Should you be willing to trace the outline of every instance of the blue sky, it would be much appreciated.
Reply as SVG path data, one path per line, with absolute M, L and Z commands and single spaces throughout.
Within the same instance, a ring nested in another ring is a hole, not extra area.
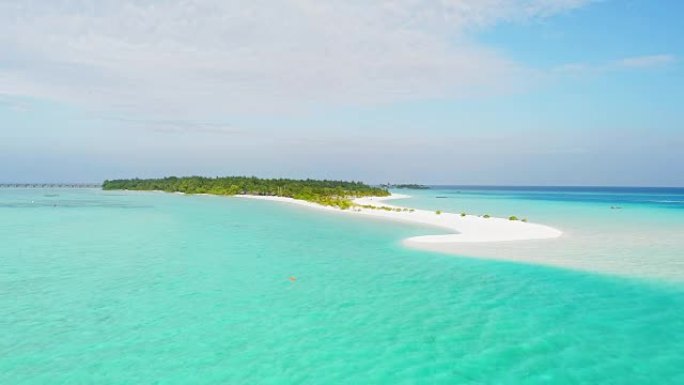
M 684 28 L 678 19 L 684 12 L 684 3 L 676 1 L 560 0 L 478 0 L 365 2 L 359 1 L 277 1 L 231 2 L 212 0 L 82 2 L 63 0 L 47 3 L 28 1 L 0 2 L 0 182 L 57 181 L 90 182 L 108 178 L 198 174 L 346 178 L 377 182 L 411 182 L 445 184 L 579 185 L 643 185 L 684 186 L 684 68 Z

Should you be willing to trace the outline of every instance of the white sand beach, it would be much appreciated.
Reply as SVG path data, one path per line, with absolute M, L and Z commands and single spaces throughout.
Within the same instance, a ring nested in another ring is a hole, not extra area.
M 269 196 L 239 195 L 235 197 L 283 202 L 305 206 L 313 208 L 357 215 L 370 216 L 446 229 L 454 233 L 449 234 L 418 236 L 405 239 L 404 243 L 408 246 L 431 249 L 435 249 L 436 244 L 445 246 L 449 244 L 535 240 L 555 238 L 562 235 L 562 231 L 545 225 L 494 217 L 486 218 L 474 215 L 464 215 L 444 212 L 439 214 L 433 211 L 415 209 L 398 211 L 358 207 L 346 210 L 285 197 Z M 406 207 L 386 204 L 385 201 L 402 199 L 409 196 L 398 194 L 393 194 L 387 197 L 370 197 L 354 199 L 354 203 L 361 205 L 407 209 Z

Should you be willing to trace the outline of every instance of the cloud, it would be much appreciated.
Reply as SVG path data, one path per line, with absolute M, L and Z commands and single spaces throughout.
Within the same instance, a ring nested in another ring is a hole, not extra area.
M 196 134 L 219 135 L 225 135 L 229 136 L 242 135 L 246 134 L 246 131 L 231 126 L 226 124 L 207 122 L 182 120 L 164 119 L 160 120 L 154 119 L 132 119 L 128 118 L 112 117 L 104 120 L 123 124 L 134 129 L 141 129 L 150 131 L 155 133 L 168 134 L 185 134 L 189 133 Z
M 525 69 L 511 60 L 469 38 L 473 31 L 504 22 L 515 22 L 546 17 L 585 5 L 590 0 L 467 0 L 329 1 L 297 0 L 269 1 L 177 0 L 161 1 L 103 0 L 96 2 L 58 0 L 49 2 L 25 1 L 0 3 L 0 93 L 56 99 L 99 109 L 135 111 L 156 115 L 222 114 L 226 112 L 281 111 L 319 104 L 354 105 L 392 102 L 399 100 L 495 92 L 509 88 Z
M 671 64 L 676 61 L 674 55 L 662 54 L 661 55 L 641 56 L 635 57 L 625 58 L 619 61 L 618 64 L 623 67 L 630 68 L 646 68 L 659 67 Z
M 676 56 L 669 54 L 660 54 L 658 55 L 652 55 L 629 57 L 598 64 L 580 63 L 568 63 L 555 67 L 552 72 L 560 74 L 596 74 L 609 72 L 618 70 L 633 69 L 646 69 L 659 68 L 676 63 Z

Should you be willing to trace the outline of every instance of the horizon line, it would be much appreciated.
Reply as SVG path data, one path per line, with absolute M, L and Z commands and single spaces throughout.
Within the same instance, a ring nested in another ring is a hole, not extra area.
M 494 188 L 588 188 L 613 188 L 634 189 L 638 188 L 661 189 L 684 189 L 684 185 L 675 186 L 657 185 L 561 185 L 551 184 L 547 185 L 543 184 L 538 185 L 530 184 L 522 184 L 518 185 L 512 184 L 442 184 L 420 183 L 410 182 L 412 183 L 389 183 L 398 185 L 407 184 L 412 184 L 430 187 Z M 79 186 L 101 186 L 105 180 L 98 182 L 69 182 L 65 181 L 59 182 L 0 182 L 0 188 L 15 187 L 13 188 L 22 187 L 38 186 L 53 187 L 61 187 L 68 188 L 68 185 Z M 307 179 L 322 180 L 334 180 L 336 179 L 316 178 L 293 178 L 281 177 L 285 179 L 303 180 Z M 374 186 L 383 186 L 387 183 L 372 183 L 362 182 Z M 136 178 L 139 179 L 160 179 L 165 177 L 157 178 Z M 266 178 L 256 177 L 262 179 L 281 179 L 279 178 Z M 122 178 L 125 179 L 137 179 L 135 178 Z M 338 179 L 337 180 L 344 181 L 344 179 Z

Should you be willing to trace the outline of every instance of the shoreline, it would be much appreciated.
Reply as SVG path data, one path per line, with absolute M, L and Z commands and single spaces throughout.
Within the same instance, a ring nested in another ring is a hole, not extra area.
M 325 206 L 310 202 L 291 198 L 274 196 L 234 195 L 233 197 L 248 199 L 264 200 L 295 204 L 312 208 L 356 215 L 368 216 L 450 230 L 450 234 L 416 236 L 403 239 L 403 245 L 434 251 L 436 245 L 447 246 L 452 244 L 500 242 L 551 239 L 563 235 L 560 230 L 545 225 L 493 217 L 488 218 L 472 215 L 462 216 L 458 214 L 445 212 L 438 214 L 434 211 L 415 209 L 411 211 L 393 211 L 359 207 L 343 210 L 336 207 Z M 397 209 L 411 209 L 407 207 L 384 204 L 385 201 L 403 199 L 410 196 L 399 194 L 393 194 L 387 197 L 369 197 L 357 198 L 352 201 L 356 204 Z

